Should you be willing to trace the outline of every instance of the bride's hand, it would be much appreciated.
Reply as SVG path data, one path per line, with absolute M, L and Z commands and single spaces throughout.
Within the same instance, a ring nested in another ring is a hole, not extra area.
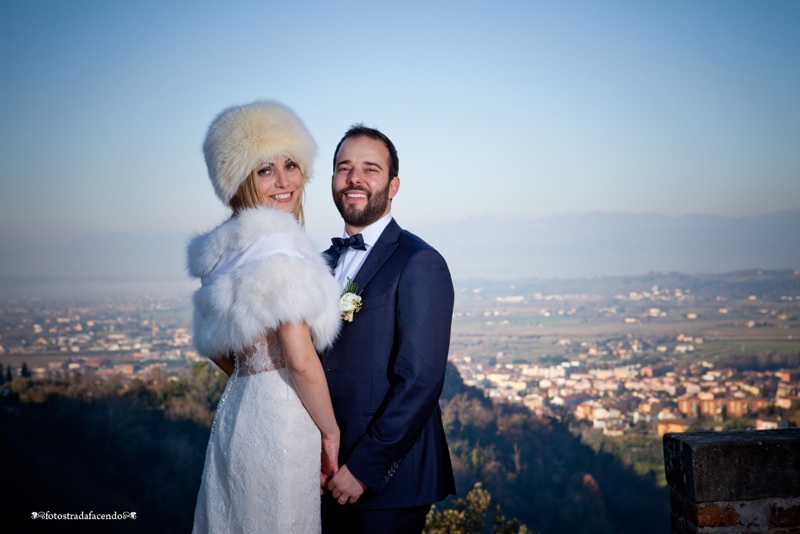
M 321 441 L 321 461 L 320 484 L 320 489 L 321 495 L 325 493 L 328 480 L 337 472 L 339 468 L 338 464 L 339 442 L 339 436 L 332 438 L 327 438 L 323 437 Z

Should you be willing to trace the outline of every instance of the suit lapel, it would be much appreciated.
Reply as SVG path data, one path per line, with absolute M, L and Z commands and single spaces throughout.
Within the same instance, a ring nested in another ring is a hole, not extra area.
M 356 275 L 354 282 L 360 290 L 364 290 L 373 277 L 398 246 L 398 239 L 402 229 L 398 225 L 393 218 L 382 233 Z

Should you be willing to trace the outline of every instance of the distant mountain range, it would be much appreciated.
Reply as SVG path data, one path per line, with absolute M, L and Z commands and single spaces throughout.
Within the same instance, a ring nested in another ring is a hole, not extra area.
M 458 222 L 408 228 L 440 250 L 447 260 L 455 280 L 473 279 L 576 278 L 592 276 L 631 275 L 660 271 L 691 273 L 720 273 L 746 269 L 794 269 L 800 267 L 800 208 L 756 217 L 727 217 L 700 215 L 674 217 L 650 214 L 606 213 L 578 214 L 526 219 L 485 216 L 469 218 Z M 0 275 L 7 277 L 33 276 L 132 277 L 162 277 L 179 279 L 184 276 L 184 247 L 189 236 L 172 234 L 156 235 L 115 234 L 94 236 L 50 246 L 34 243 L 0 243 Z M 324 248 L 325 237 L 311 235 L 313 239 Z
M 726 217 L 703 215 L 672 217 L 652 214 L 598 213 L 556 216 L 534 219 L 475 217 L 456 223 L 446 223 L 419 229 L 419 235 L 438 248 L 450 265 L 455 279 L 480 278 L 500 279 L 545 278 L 575 278 L 591 276 L 632 275 L 656 271 L 672 271 L 688 273 L 716 273 L 755 268 L 770 269 L 791 269 L 800 267 L 800 208 L 756 217 Z

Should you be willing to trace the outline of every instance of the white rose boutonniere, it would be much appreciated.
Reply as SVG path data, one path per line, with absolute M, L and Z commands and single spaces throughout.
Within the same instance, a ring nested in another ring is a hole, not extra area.
M 348 322 L 352 322 L 354 314 L 358 312 L 361 308 L 362 303 L 362 299 L 360 295 L 362 291 L 359 291 L 357 285 L 348 277 L 346 286 L 344 289 L 340 298 L 339 305 L 342 319 Z

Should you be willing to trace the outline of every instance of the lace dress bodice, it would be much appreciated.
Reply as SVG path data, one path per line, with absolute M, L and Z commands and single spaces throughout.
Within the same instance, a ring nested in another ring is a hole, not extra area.
M 252 348 L 247 350 L 242 353 L 235 355 L 236 363 L 234 374 L 237 377 L 250 375 L 277 370 L 286 367 L 282 346 L 275 335 L 271 335 L 256 343 Z

